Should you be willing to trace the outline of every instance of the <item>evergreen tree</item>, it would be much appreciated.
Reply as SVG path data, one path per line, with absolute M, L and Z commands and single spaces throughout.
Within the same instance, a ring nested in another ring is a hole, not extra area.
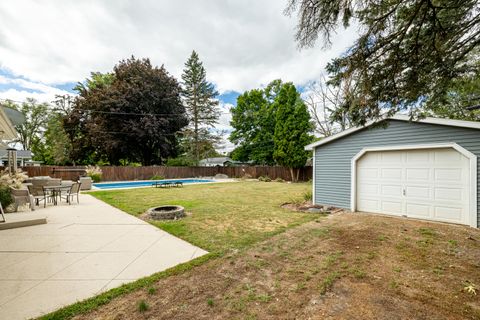
M 185 150 L 193 159 L 197 165 L 200 159 L 202 151 L 207 146 L 214 144 L 218 139 L 211 131 L 212 127 L 216 124 L 220 115 L 217 98 L 218 94 L 212 83 L 208 82 L 206 78 L 206 71 L 197 53 L 194 50 L 185 64 L 185 68 L 182 75 L 183 85 L 182 95 L 189 120 L 189 126 L 183 131 L 185 144 L 190 147 Z
M 327 65 L 327 70 L 331 76 L 331 83 L 339 85 L 352 80 L 357 88 L 355 99 L 346 99 L 349 103 L 342 106 L 356 124 L 363 124 L 370 119 L 391 115 L 401 110 L 411 111 L 423 106 L 430 100 L 436 101 L 448 92 L 454 80 L 479 71 L 478 58 L 474 54 L 480 43 L 480 0 L 413 0 L 409 1 L 397 0 L 290 0 L 286 12 L 290 14 L 298 13 L 298 19 L 296 39 L 300 47 L 309 47 L 314 45 L 317 38 L 321 37 L 324 45 L 329 45 L 332 36 L 342 25 L 346 27 L 353 22 L 357 25 L 358 37 L 352 46 Z
M 276 118 L 274 136 L 274 148 L 273 157 L 278 164 L 288 167 L 291 173 L 292 181 L 298 181 L 299 168 L 304 167 L 310 153 L 303 148 L 313 140 L 310 134 L 313 128 L 307 107 L 300 97 L 295 87 L 292 83 L 285 83 L 282 87 L 273 104 L 273 107 L 276 111 Z

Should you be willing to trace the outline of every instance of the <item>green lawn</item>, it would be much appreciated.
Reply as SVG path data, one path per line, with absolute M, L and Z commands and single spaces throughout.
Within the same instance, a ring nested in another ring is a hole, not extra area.
M 91 192 L 91 195 L 133 215 L 137 216 L 145 212 L 148 208 L 161 205 L 175 204 L 184 206 L 189 214 L 186 218 L 177 221 L 151 222 L 156 226 L 193 244 L 212 252 L 223 252 L 228 249 L 245 247 L 255 242 L 262 240 L 287 228 L 315 219 L 315 215 L 289 211 L 280 207 L 282 203 L 303 200 L 303 196 L 312 186 L 308 183 L 244 182 L 188 185 L 182 188 L 144 188 L 124 190 Z
M 295 212 L 281 208 L 282 203 L 296 201 L 303 201 L 305 193 L 311 190 L 311 183 L 299 183 L 253 182 L 240 182 L 209 184 L 187 185 L 182 188 L 144 188 L 109 191 L 95 191 L 90 194 L 107 203 L 135 216 L 139 216 L 151 207 L 162 205 L 173 204 L 184 206 L 189 214 L 186 218 L 177 221 L 151 222 L 162 229 L 210 252 L 211 253 L 188 262 L 122 286 L 83 301 L 67 306 L 39 318 L 46 320 L 69 319 L 77 315 L 87 313 L 120 297 L 155 284 L 159 280 L 187 272 L 213 259 L 219 258 L 230 249 L 248 248 L 259 241 L 264 240 L 287 229 L 318 218 L 318 215 Z

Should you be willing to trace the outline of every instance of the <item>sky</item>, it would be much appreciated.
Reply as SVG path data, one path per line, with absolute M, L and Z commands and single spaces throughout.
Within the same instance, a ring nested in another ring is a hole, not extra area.
M 16 0 L 0 2 L 0 99 L 23 101 L 30 96 L 42 102 L 51 102 L 56 94 L 72 94 L 75 84 L 84 80 L 92 71 L 109 72 L 117 62 L 133 55 L 138 58 L 148 58 L 156 65 L 163 65 L 174 76 L 180 79 L 185 62 L 193 49 L 197 51 L 207 71 L 207 79 L 214 84 L 219 92 L 220 105 L 222 112 L 217 129 L 231 131 L 229 109 L 235 105 L 237 96 L 246 90 L 261 87 L 278 78 L 293 82 L 300 90 L 319 78 L 328 62 L 346 50 L 352 44 L 357 33 L 354 29 L 339 30 L 330 47 L 324 48 L 321 43 L 312 48 L 299 50 L 294 39 L 296 17 L 288 17 L 283 14 L 287 1 L 283 0 L 115 0 L 87 0 L 37 1 Z M 222 151 L 229 151 L 234 147 L 226 140 Z

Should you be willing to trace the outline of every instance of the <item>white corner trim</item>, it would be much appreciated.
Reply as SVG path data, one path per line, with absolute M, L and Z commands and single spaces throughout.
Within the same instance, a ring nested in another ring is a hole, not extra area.
M 477 187 L 478 183 L 477 178 L 477 156 L 471 152 L 456 143 L 451 142 L 449 143 L 437 143 L 427 144 L 405 145 L 396 145 L 376 147 L 368 147 L 364 148 L 351 159 L 351 211 L 356 212 L 356 190 L 357 180 L 356 178 L 357 174 L 356 170 L 357 162 L 366 152 L 384 151 L 405 150 L 425 149 L 448 148 L 453 148 L 469 159 L 470 171 L 470 178 L 469 187 L 470 191 L 469 198 L 469 219 L 468 224 L 472 227 L 478 228 L 477 213 L 478 215 L 477 200 Z
M 468 121 L 447 119 L 428 117 L 423 119 L 415 120 L 411 120 L 409 116 L 398 114 L 384 119 L 380 119 L 369 121 L 363 126 L 357 127 L 353 127 L 349 129 L 343 131 L 337 134 L 327 137 L 305 146 L 305 150 L 312 150 L 316 147 L 325 144 L 329 142 L 351 134 L 357 131 L 361 130 L 381 121 L 390 119 L 395 120 L 410 122 L 424 123 L 457 127 L 462 127 L 476 129 L 480 129 L 480 122 L 474 121 Z
M 316 175 L 316 151 L 314 148 L 313 153 L 313 157 L 312 178 L 312 202 L 314 206 L 316 203 L 316 195 L 315 197 L 316 191 L 315 185 Z

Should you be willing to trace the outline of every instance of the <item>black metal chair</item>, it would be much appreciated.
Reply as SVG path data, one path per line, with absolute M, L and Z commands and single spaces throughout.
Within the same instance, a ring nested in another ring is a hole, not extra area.
M 2 221 L 0 221 L 0 222 L 4 223 L 2 222 L 7 222 L 6 221 L 3 208 L 2 204 L 0 202 L 0 214 L 2 218 Z

